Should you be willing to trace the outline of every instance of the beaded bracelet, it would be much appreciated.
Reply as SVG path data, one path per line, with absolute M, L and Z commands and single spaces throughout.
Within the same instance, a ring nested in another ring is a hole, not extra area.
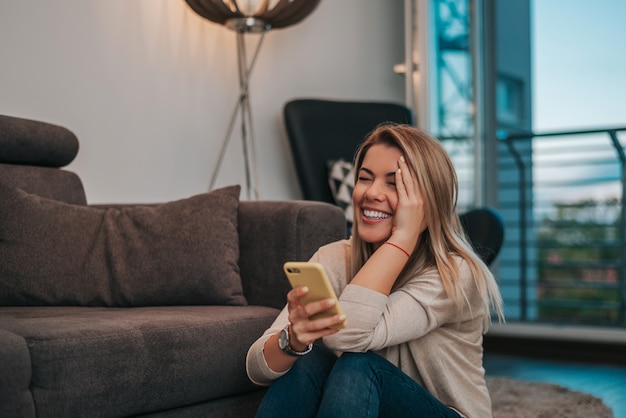
M 403 252 L 406 256 L 410 258 L 410 254 L 405 250 L 399 246 L 391 242 L 387 241 L 384 243 L 392 246 L 398 249 Z

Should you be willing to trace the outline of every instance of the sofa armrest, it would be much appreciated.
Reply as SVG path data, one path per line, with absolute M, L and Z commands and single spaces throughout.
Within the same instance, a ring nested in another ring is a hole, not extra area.
M 245 296 L 251 305 L 262 305 L 282 308 L 286 301 L 286 294 L 290 287 L 282 269 L 285 261 L 307 261 L 318 248 L 326 244 L 346 237 L 346 224 L 344 215 L 339 207 L 327 203 L 312 201 L 240 201 L 238 226 L 240 245 L 240 259 L 239 263 Z
M 0 329 L 0 416 L 5 417 L 35 417 L 35 407 L 29 385 L 32 379 L 32 367 L 30 355 L 26 340 L 21 336 L 4 329 Z

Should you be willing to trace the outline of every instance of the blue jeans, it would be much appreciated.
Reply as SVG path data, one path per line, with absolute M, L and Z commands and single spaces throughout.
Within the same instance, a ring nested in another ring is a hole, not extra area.
M 396 418 L 442 417 L 459 418 L 457 413 L 440 402 L 420 385 L 387 360 L 373 353 L 345 353 L 338 358 L 326 348 L 316 345 L 312 352 L 297 360 L 289 372 L 271 384 L 256 414 L 256 418 L 291 418 L 318 417 L 339 418 L 343 417 L 360 418 L 391 417 Z

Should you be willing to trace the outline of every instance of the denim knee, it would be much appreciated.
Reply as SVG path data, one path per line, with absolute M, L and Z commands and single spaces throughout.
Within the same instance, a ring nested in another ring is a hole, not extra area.
M 320 380 L 323 383 L 333 367 L 338 357 L 324 346 L 315 344 L 312 351 L 308 354 L 298 359 L 293 365 L 291 369 L 287 374 L 296 375 L 304 375 L 309 376 L 313 374 L 317 376 L 316 380 Z
M 274 381 L 267 391 L 257 412 L 257 417 L 281 418 L 308 417 L 314 416 L 319 404 L 327 378 L 332 369 L 337 357 L 336 355 L 323 346 L 315 344 L 313 350 L 308 354 L 298 359 L 287 373 Z
M 330 376 L 334 385 L 345 386 L 353 388 L 364 386 L 369 386 L 370 382 L 377 380 L 377 374 L 380 368 L 378 365 L 379 361 L 386 362 L 386 360 L 376 354 L 368 352 L 364 353 L 354 353 L 348 352 L 342 354 L 335 363 Z
M 360 353 L 354 352 L 346 352 L 340 356 L 335 365 L 335 369 L 340 369 L 344 368 L 350 370 L 368 374 L 381 367 L 386 367 L 385 363 L 388 363 L 389 366 L 393 366 L 386 359 L 372 352 L 364 352 Z
M 337 359 L 336 355 L 325 347 L 320 345 L 315 344 L 312 351 L 306 355 L 298 359 L 287 373 L 276 380 L 271 386 L 275 389 L 278 387 L 290 393 L 297 390 L 294 385 L 304 391 L 309 390 L 321 391 Z

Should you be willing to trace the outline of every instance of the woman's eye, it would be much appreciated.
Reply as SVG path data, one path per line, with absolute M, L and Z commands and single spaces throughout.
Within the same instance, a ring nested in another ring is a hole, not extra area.
M 396 182 L 387 182 L 387 184 L 393 187 L 396 187 Z
M 359 176 L 357 179 L 357 181 L 362 182 L 370 181 L 371 179 L 367 177 Z

